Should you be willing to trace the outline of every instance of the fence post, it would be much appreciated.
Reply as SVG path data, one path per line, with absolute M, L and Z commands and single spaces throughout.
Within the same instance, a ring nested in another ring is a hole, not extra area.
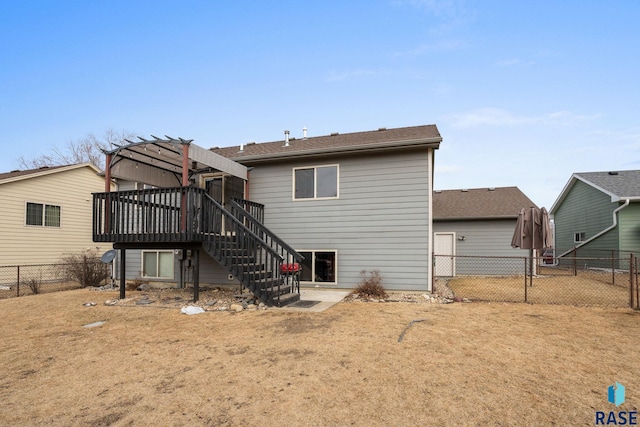
M 527 299 L 528 298 L 527 291 L 527 259 L 528 258 L 524 257 L 524 301 L 525 303 L 528 302 Z
M 615 262 L 614 255 L 615 257 L 615 252 L 616 251 L 612 250 L 611 262 L 612 270 L 612 284 L 615 285 Z
M 636 296 L 636 304 L 635 308 L 640 310 L 640 292 L 638 284 L 638 269 L 637 256 L 636 258 L 634 254 L 634 269 L 633 267 L 634 273 L 634 280 Z
M 575 247 L 572 252 L 573 256 L 573 275 L 576 276 L 577 276 L 577 251 Z
M 630 290 L 629 299 L 629 306 L 630 308 L 634 308 L 634 278 L 635 258 L 633 253 L 630 254 L 629 265 L 629 270 L 630 274 L 629 281 L 629 292 Z
M 636 303 L 635 308 L 640 310 L 640 292 L 638 284 L 638 269 L 637 256 L 636 258 L 634 254 L 633 260 L 634 258 L 634 265 L 633 269 L 634 273 L 633 282 L 635 285 L 636 299 L 635 297 Z

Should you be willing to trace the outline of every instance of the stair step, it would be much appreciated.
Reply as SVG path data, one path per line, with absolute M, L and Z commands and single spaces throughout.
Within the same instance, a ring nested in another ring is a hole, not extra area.
M 253 280 L 257 280 L 266 279 L 273 277 L 273 273 L 269 271 L 263 270 L 259 270 L 261 271 L 251 271 L 244 273 Z
M 279 300 L 274 298 L 272 301 L 275 306 L 279 307 L 283 307 L 287 305 L 291 304 L 300 300 L 300 294 L 298 293 L 288 293 L 280 296 Z

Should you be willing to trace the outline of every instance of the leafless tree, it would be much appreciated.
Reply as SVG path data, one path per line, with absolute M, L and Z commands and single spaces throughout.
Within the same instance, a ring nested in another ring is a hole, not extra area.
M 124 140 L 134 138 L 134 134 L 126 131 L 116 131 L 109 128 L 100 138 L 93 134 L 88 134 L 83 138 L 75 141 L 71 140 L 63 149 L 55 148 L 49 153 L 42 154 L 28 158 L 21 156 L 17 161 L 19 167 L 25 169 L 33 169 L 48 166 L 54 166 L 83 163 L 89 162 L 103 170 L 105 157 L 102 150 L 108 150 L 114 148 L 114 144 L 121 145 L 125 143 Z

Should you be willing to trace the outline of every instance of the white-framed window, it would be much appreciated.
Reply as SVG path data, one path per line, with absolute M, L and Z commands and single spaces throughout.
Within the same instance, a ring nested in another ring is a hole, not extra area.
M 293 200 L 330 199 L 339 197 L 339 169 L 338 165 L 324 165 L 320 166 L 302 167 L 293 169 Z
M 61 225 L 61 207 L 56 205 L 51 205 L 40 203 L 26 202 L 25 217 L 25 224 L 29 226 L 60 227 Z
M 174 279 L 174 255 L 173 251 L 146 251 L 142 251 L 142 276 L 146 278 L 153 278 Z
M 579 243 L 585 241 L 585 233 L 583 232 L 576 232 L 578 233 L 574 233 L 574 243 Z
M 304 257 L 300 279 L 303 282 L 314 283 L 335 284 L 337 279 L 337 251 L 333 250 L 300 250 L 299 253 Z

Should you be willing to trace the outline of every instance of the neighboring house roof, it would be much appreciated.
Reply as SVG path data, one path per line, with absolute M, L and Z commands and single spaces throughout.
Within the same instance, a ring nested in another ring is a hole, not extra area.
M 516 187 L 486 188 L 449 190 L 435 190 L 433 197 L 433 221 L 458 220 L 499 219 L 517 218 L 522 208 L 537 207 L 521 190 Z
M 277 159 L 295 158 L 327 154 L 350 153 L 401 149 L 424 146 L 438 147 L 442 138 L 435 124 L 391 129 L 382 128 L 378 130 L 343 134 L 335 133 L 325 136 L 302 138 L 289 138 L 288 145 L 284 140 L 262 143 L 249 143 L 245 145 L 219 148 L 211 148 L 211 151 L 241 163 L 248 162 L 255 163 Z
M 18 181 L 51 174 L 75 169 L 79 168 L 88 167 L 94 169 L 97 174 L 101 172 L 99 168 L 90 163 L 79 164 L 56 166 L 46 166 L 34 169 L 24 170 L 16 170 L 5 173 L 0 173 L 0 184 Z
M 577 181 L 581 181 L 590 186 L 610 196 L 613 203 L 625 199 L 635 199 L 640 200 L 640 170 L 627 170 L 624 171 L 586 172 L 578 173 L 574 173 L 556 201 L 553 205 L 550 211 L 552 213 L 556 211 Z

